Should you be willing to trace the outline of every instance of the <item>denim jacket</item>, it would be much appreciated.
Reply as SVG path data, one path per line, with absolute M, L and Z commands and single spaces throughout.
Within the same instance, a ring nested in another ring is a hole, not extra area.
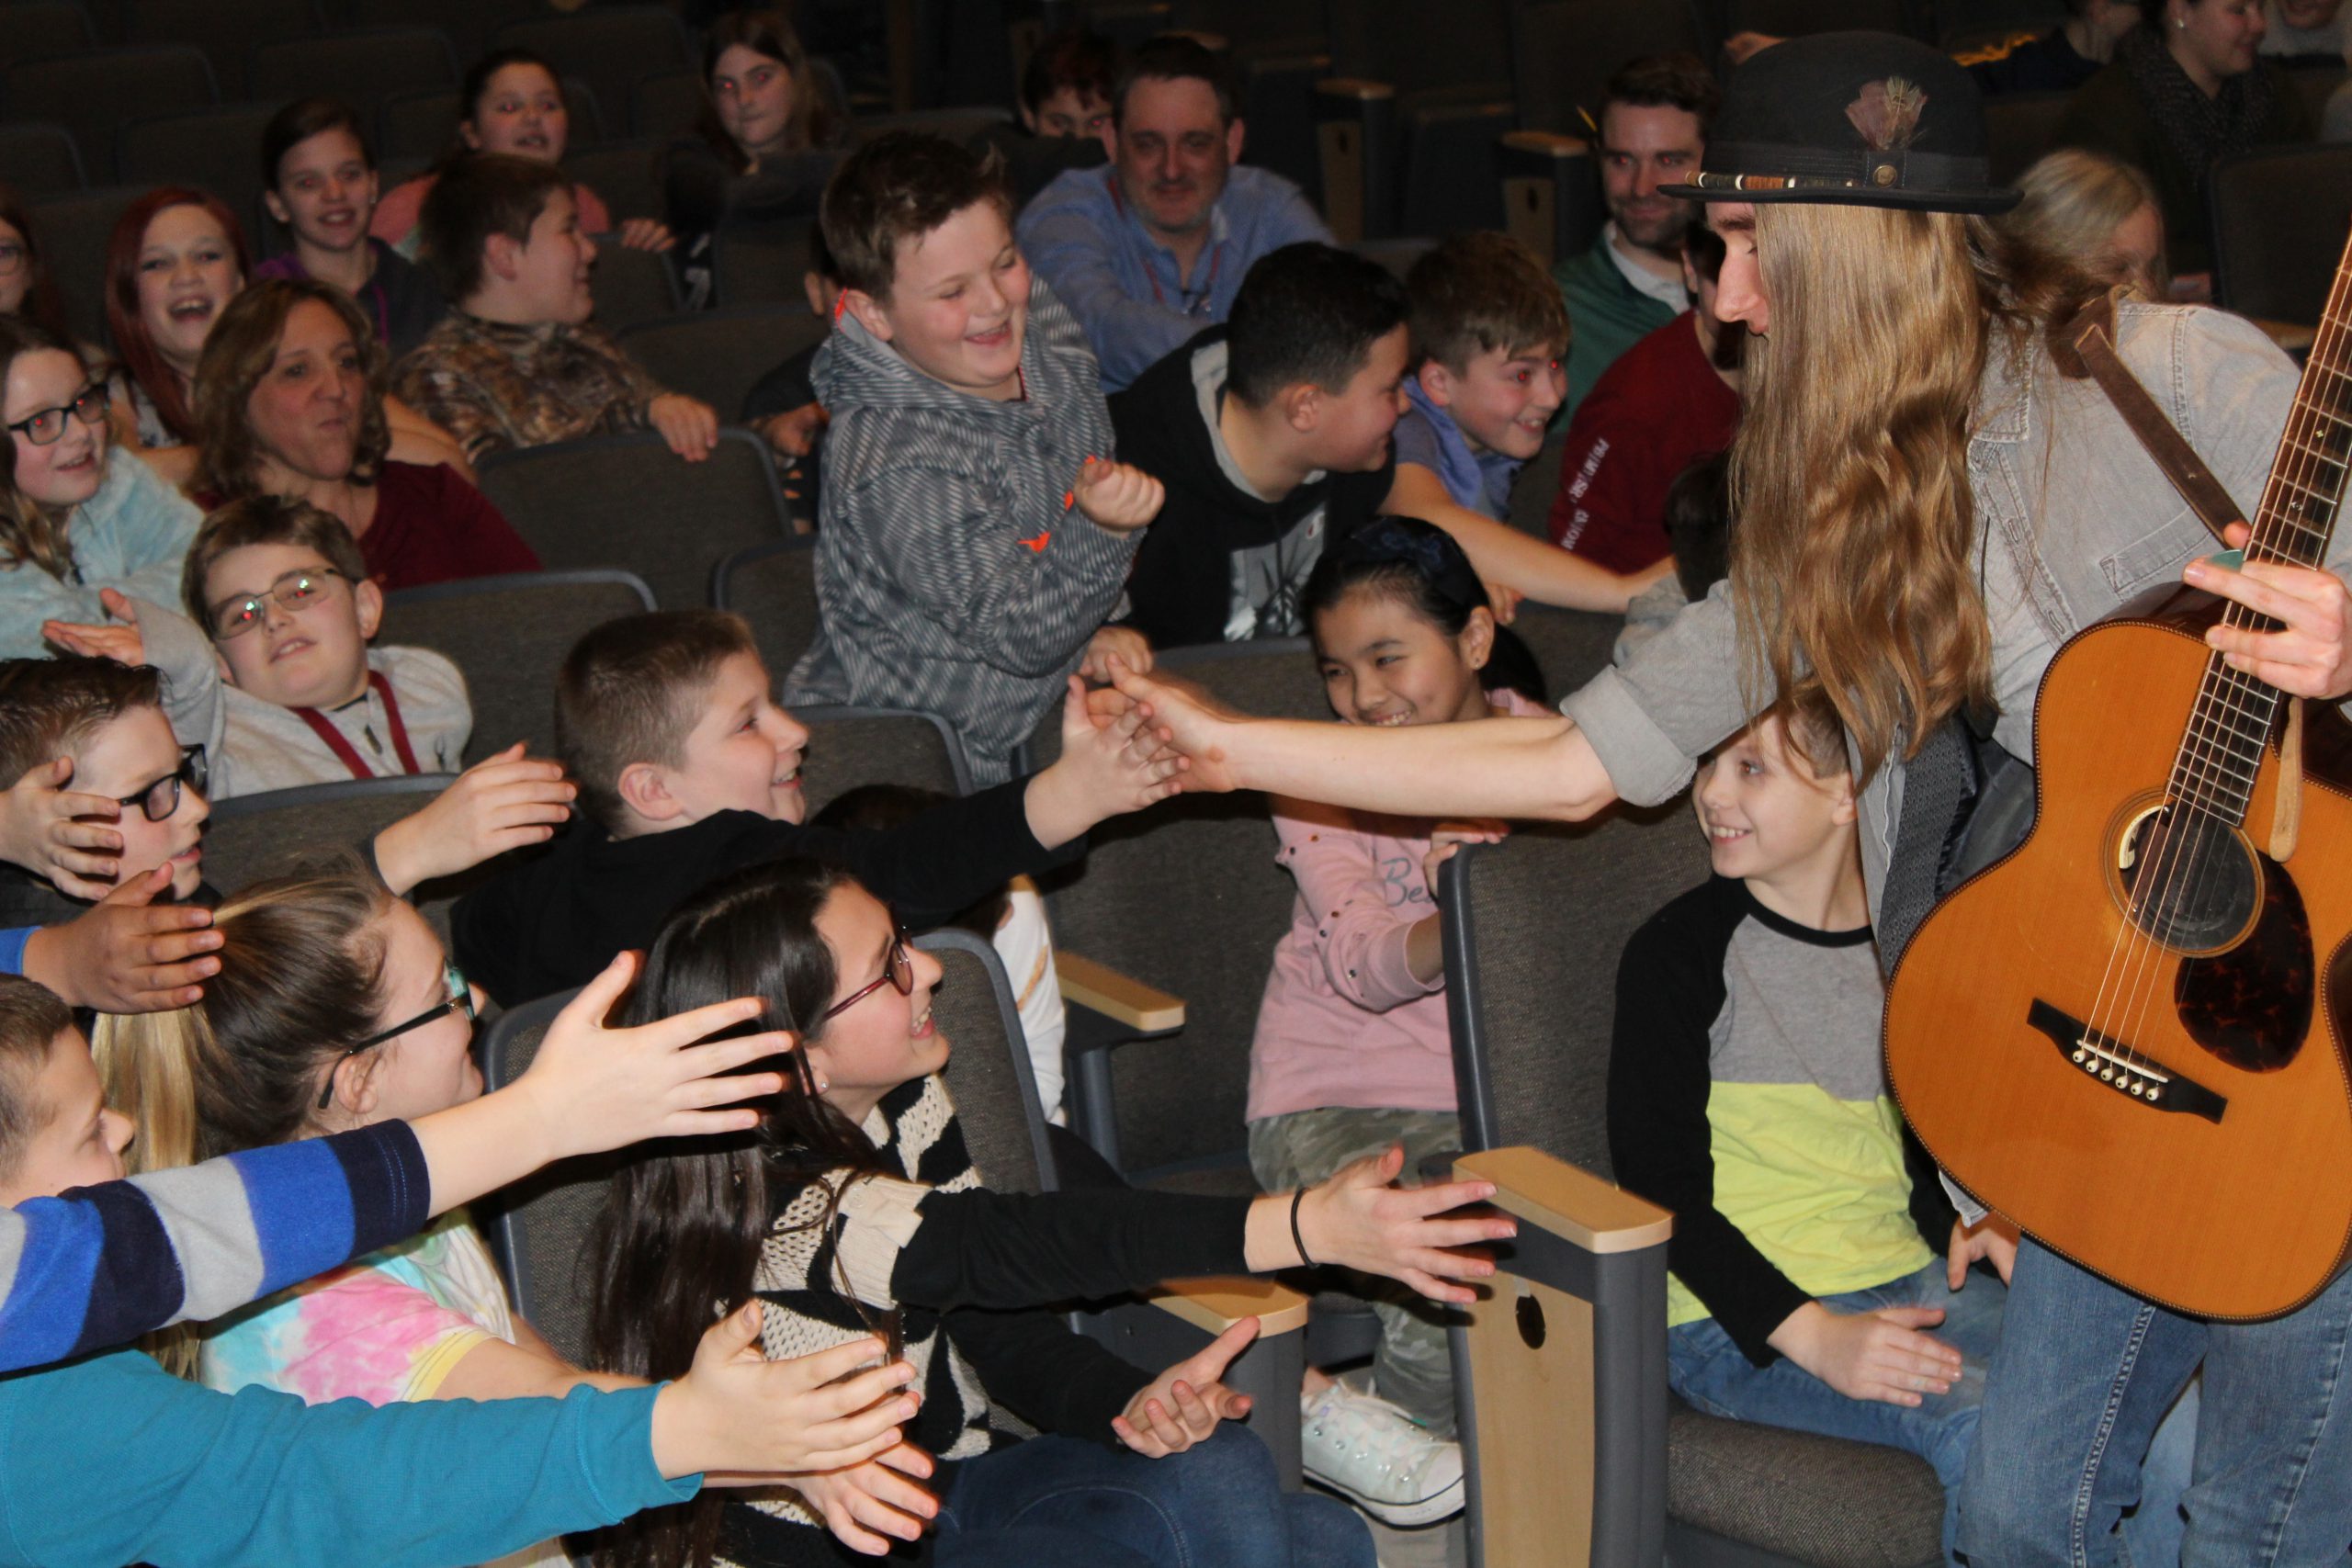
M 2216 547 L 2210 534 L 2091 381 L 2062 379 L 2043 348 L 2013 354 L 1996 344 L 1980 391 L 1968 460 L 1978 522 L 1978 578 L 1990 620 L 1996 740 L 2019 759 L 2033 760 L 2033 705 L 2044 668 L 2064 640 L 2153 587 L 2177 581 L 2188 561 Z M 1724 583 L 1559 705 L 1589 737 L 1620 796 L 1642 805 L 1671 799 L 1691 778 L 1697 760 L 1763 706 L 1742 698 L 1735 614 Z M 2292 363 L 2251 322 L 2216 310 L 2126 303 L 2116 313 L 2120 356 L 2250 518 L 2267 479 L 2299 377 Z M 1874 919 L 1901 808 L 1902 763 L 1892 756 L 1867 785 L 1860 801 L 1863 867 Z M 2341 577 L 2352 567 L 2352 531 L 2337 531 L 2326 564 Z

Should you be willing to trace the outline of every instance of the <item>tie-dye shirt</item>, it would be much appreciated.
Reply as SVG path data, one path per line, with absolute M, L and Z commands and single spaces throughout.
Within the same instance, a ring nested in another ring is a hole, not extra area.
M 450 1370 L 469 1352 L 492 1337 L 513 1343 L 515 1334 L 503 1286 L 481 1238 L 459 1209 L 413 1237 L 291 1288 L 216 1323 L 203 1341 L 199 1378 L 209 1386 L 227 1393 L 255 1384 L 299 1395 L 312 1404 L 356 1396 L 374 1404 L 432 1399 Z

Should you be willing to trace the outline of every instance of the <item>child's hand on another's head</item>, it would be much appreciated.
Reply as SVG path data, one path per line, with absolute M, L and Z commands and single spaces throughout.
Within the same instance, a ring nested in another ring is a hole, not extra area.
M 108 823 L 119 819 L 123 807 L 112 797 L 66 790 L 74 770 L 72 759 L 62 757 L 29 769 L 0 798 L 0 858 L 40 875 L 70 896 L 96 901 L 107 896 L 120 872 L 121 833 Z
M 1482 583 L 1488 599 L 1491 613 L 1498 626 L 1509 626 L 1515 620 L 1518 610 L 1526 596 L 1522 591 L 1501 582 L 1487 581 Z
M 508 850 L 545 842 L 569 816 L 577 787 L 566 781 L 560 762 L 526 759 L 521 741 L 463 773 L 427 807 L 385 829 L 375 840 L 379 870 L 392 891 L 404 896 L 422 882 L 464 871 Z
M 1453 858 L 1463 843 L 1498 843 L 1510 831 L 1509 824 L 1498 818 L 1440 822 L 1432 832 L 1430 849 L 1422 859 L 1425 884 L 1432 900 L 1439 897 L 1440 868 Z
M 168 864 L 128 882 L 74 919 L 36 931 L 26 944 L 25 976 L 45 984 L 69 1004 L 121 1015 L 191 1007 L 202 998 L 201 981 L 219 972 L 220 960 L 211 955 L 224 939 L 210 928 L 211 914 L 202 908 L 153 901 L 169 891 L 173 874 Z
M 528 1068 L 503 1091 L 518 1102 L 517 1121 L 549 1141 L 545 1160 L 604 1152 L 650 1139 L 749 1131 L 759 1124 L 759 1111 L 744 1103 L 779 1093 L 785 1077 L 776 1070 L 742 1071 L 753 1063 L 787 1055 L 797 1044 L 790 1032 L 776 1031 L 711 1040 L 707 1037 L 761 1018 L 765 1005 L 755 998 L 735 998 L 632 1028 L 609 1028 L 605 1021 L 639 972 L 637 955 L 624 952 L 557 1015 Z
M 135 604 L 119 591 L 108 588 L 101 590 L 101 601 L 111 620 L 106 624 L 87 624 L 51 620 L 42 625 L 44 637 L 69 652 L 81 656 L 108 658 L 135 668 L 146 662 Z
M 1148 673 L 1153 667 L 1153 653 L 1148 641 L 1140 631 L 1127 626 L 1106 626 L 1097 630 L 1091 638 L 1078 673 L 1090 684 L 1106 684 L 1111 678 L 1109 660 L 1115 656 L 1136 673 Z
M 1146 526 L 1159 515 L 1165 495 L 1160 481 L 1134 466 L 1091 457 L 1085 459 L 1070 491 L 1075 507 L 1097 525 L 1114 533 L 1133 532 Z
M 903 1359 L 860 1372 L 856 1369 L 882 1355 L 882 1344 L 869 1337 L 790 1359 L 768 1361 L 760 1350 L 761 1303 L 754 1301 L 719 1319 L 702 1337 L 690 1371 L 657 1396 L 650 1436 L 657 1467 L 666 1478 L 707 1472 L 765 1473 L 786 1479 L 789 1472 L 834 1470 L 857 1465 L 898 1446 L 899 1423 L 913 1417 L 919 1402 L 903 1389 L 915 1373 Z
M 703 461 L 718 445 L 719 423 L 716 411 L 702 401 L 678 393 L 666 393 L 653 398 L 648 406 L 647 420 L 676 455 L 690 462 Z

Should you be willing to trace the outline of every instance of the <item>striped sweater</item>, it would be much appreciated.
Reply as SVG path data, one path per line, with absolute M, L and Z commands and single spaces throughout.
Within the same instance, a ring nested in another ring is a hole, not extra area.
M 413 1234 L 428 1219 L 430 1173 L 415 1136 L 405 1122 L 390 1122 L 336 1135 L 251 1150 L 192 1166 L 40 1199 L 0 1213 L 0 1371 L 18 1371 L 125 1344 L 142 1333 L 181 1320 L 207 1320 Z
M 1112 535 L 1064 502 L 1086 457 L 1113 457 L 1114 434 L 1094 358 L 1072 316 L 1041 280 L 1033 284 L 1021 363 L 1025 396 L 1003 403 L 958 390 L 922 373 L 845 313 L 817 356 L 811 377 L 831 419 L 820 454 L 822 483 L 815 573 L 821 626 L 787 681 L 786 705 L 857 704 L 936 713 L 958 731 L 980 786 L 1012 777 L 1013 752 L 1057 703 L 1093 632 L 1117 614 L 1140 534 Z

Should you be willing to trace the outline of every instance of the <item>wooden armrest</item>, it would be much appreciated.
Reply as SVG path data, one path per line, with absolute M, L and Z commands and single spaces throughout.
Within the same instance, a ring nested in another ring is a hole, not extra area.
M 2267 319 L 2256 319 L 2256 323 L 2281 350 L 2291 354 L 2309 350 L 2315 341 L 2316 330 L 2312 326 Z
M 1163 1033 L 1182 1028 L 1185 1021 L 1184 1000 L 1157 989 L 1099 963 L 1065 949 L 1054 954 L 1063 1000 L 1083 1007 L 1142 1033 Z
M 1505 132 L 1498 140 L 1501 146 L 1510 151 L 1532 153 L 1555 159 L 1565 159 L 1589 155 L 1590 146 L 1584 139 L 1559 133 L 1523 130 Z
M 1517 1145 L 1463 1156 L 1454 1165 L 1457 1179 L 1485 1179 L 1495 1184 L 1494 1206 L 1542 1228 L 1592 1254 L 1628 1252 L 1663 1244 L 1672 1233 L 1672 1212 L 1627 1192 L 1597 1177 L 1532 1148 Z
M 1241 1317 L 1255 1315 L 1261 1320 L 1260 1339 L 1303 1330 L 1307 1322 L 1309 1297 L 1272 1280 L 1243 1276 L 1205 1278 L 1167 1281 L 1145 1298 L 1178 1318 L 1214 1336 L 1222 1333 Z
M 1313 84 L 1316 93 L 1326 97 L 1349 98 L 1365 102 L 1392 99 L 1396 96 L 1396 89 L 1392 84 L 1364 79 L 1332 77 L 1320 80 Z

